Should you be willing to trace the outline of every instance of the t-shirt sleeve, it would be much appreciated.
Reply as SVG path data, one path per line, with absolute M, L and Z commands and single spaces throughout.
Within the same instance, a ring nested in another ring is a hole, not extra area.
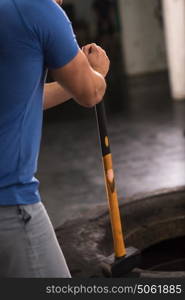
M 56 7 L 53 12 L 52 16 L 48 17 L 49 19 L 45 26 L 46 34 L 46 41 L 44 46 L 45 62 L 48 68 L 55 68 L 62 67 L 74 58 L 79 51 L 79 47 L 70 21 L 65 13 L 61 8 L 54 4 Z
M 34 25 L 34 29 L 41 44 L 44 55 L 44 60 L 45 64 L 49 69 L 53 69 L 58 68 L 63 66 L 72 60 L 77 54 L 79 50 L 79 47 L 70 21 L 63 9 L 58 6 L 53 0 L 45 0 L 39 1 L 37 0 L 36 13 L 34 17 L 35 22 Z

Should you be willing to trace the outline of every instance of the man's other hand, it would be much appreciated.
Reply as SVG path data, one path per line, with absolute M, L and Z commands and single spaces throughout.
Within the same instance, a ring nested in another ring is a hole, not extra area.
M 83 47 L 82 46 L 82 50 L 86 56 L 89 62 L 89 63 L 94 70 L 98 72 L 105 77 L 106 77 L 107 74 L 109 70 L 110 65 L 110 61 L 105 51 L 99 46 L 94 43 L 90 44 L 89 44 Z

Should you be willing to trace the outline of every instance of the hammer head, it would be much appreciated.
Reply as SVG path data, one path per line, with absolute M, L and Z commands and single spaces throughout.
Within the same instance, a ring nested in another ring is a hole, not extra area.
M 126 248 L 126 255 L 123 257 L 119 258 L 115 258 L 115 255 L 113 254 L 106 258 L 101 264 L 102 271 L 105 276 L 108 277 L 125 277 L 131 275 L 131 271 L 135 268 L 138 268 L 140 264 L 141 259 L 140 258 L 140 251 L 137 249 L 133 247 L 130 247 Z

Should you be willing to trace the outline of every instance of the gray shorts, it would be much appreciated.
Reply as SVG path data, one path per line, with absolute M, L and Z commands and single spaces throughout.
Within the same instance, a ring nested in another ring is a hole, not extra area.
M 54 230 L 47 213 L 42 203 L 38 203 L 29 205 L 5 206 L 6 207 L 0 206 L 0 278 L 70 278 L 71 276 L 65 261 L 64 257 L 57 240 Z

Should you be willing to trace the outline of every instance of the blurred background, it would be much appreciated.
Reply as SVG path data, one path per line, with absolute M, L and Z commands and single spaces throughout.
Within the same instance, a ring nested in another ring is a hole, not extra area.
M 185 100 L 185 0 L 159 0 L 64 0 L 63 7 L 72 22 L 78 42 L 82 46 L 88 43 L 95 42 L 106 50 L 111 60 L 111 69 L 107 78 L 108 88 L 104 99 L 107 113 L 107 119 L 114 164 L 118 194 L 121 203 L 127 198 L 140 194 L 155 193 L 156 191 L 185 185 Z M 88 109 L 81 107 L 72 100 L 66 103 L 45 112 L 43 136 L 39 161 L 38 177 L 41 182 L 40 188 L 42 199 L 45 204 L 54 226 L 57 227 L 66 221 L 80 216 L 84 216 L 95 207 L 97 208 L 106 205 L 106 198 L 102 165 L 94 108 Z

